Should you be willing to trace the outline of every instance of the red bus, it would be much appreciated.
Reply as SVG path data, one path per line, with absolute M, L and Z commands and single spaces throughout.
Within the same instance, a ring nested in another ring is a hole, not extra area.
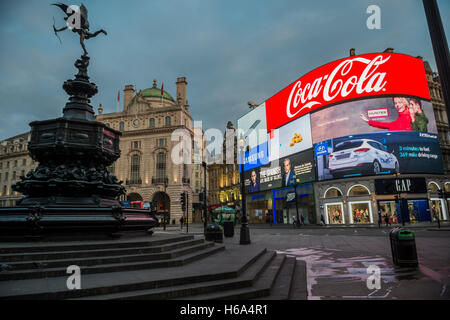
M 135 208 L 146 209 L 151 210 L 151 202 L 149 201 L 133 201 L 135 202 L 130 202 L 130 207 Z

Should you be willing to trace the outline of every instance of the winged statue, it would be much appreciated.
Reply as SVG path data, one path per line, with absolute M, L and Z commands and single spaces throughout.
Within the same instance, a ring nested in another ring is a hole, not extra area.
M 66 22 L 66 26 L 59 29 L 56 28 L 54 23 L 53 25 L 53 29 L 56 36 L 58 36 L 57 33 L 65 30 L 69 29 L 73 32 L 78 33 L 80 37 L 80 43 L 84 52 L 84 56 L 88 53 L 84 44 L 84 40 L 96 37 L 100 32 L 107 36 L 107 32 L 105 30 L 101 29 L 93 33 L 89 33 L 89 28 L 88 13 L 87 9 L 82 3 L 80 7 L 74 6 L 69 6 L 62 3 L 54 3 L 54 5 L 60 8 L 67 16 L 63 18 Z

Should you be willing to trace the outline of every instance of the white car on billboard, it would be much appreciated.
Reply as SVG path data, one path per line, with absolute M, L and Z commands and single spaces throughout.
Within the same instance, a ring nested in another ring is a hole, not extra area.
M 360 174 L 369 175 L 376 175 L 382 173 L 387 170 L 397 173 L 399 172 L 399 163 L 396 157 L 393 153 L 388 151 L 386 146 L 376 140 L 366 139 L 354 139 L 341 142 L 335 145 L 333 151 L 329 156 L 329 163 L 328 167 L 331 175 L 335 178 L 342 177 L 348 175 Z

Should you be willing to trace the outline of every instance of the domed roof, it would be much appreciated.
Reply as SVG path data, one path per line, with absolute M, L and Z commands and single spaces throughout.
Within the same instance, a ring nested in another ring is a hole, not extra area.
M 156 80 L 154 80 L 153 83 L 153 87 L 142 90 L 142 96 L 143 98 L 148 97 L 157 98 L 161 98 L 161 88 L 158 88 L 156 84 Z M 163 91 L 163 98 L 167 100 L 174 101 L 173 97 L 167 92 L 165 91 Z

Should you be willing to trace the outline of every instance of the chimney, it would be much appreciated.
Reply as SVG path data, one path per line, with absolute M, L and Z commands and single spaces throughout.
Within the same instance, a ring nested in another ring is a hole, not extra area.
M 350 56 L 355 56 L 355 48 L 351 48 L 350 51 Z
M 123 106 L 123 110 L 125 111 L 127 106 L 133 97 L 134 93 L 134 86 L 132 85 L 126 85 L 124 91 Z
M 176 95 L 177 95 L 176 99 L 181 106 L 185 106 L 187 104 L 186 97 L 186 88 L 187 84 L 186 79 L 185 77 L 178 77 L 177 79 L 176 86 L 177 90 L 176 91 Z

